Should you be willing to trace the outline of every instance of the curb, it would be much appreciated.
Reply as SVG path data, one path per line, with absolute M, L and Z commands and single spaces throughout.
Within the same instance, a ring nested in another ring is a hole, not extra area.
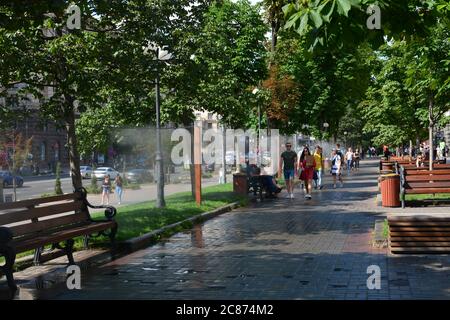
M 385 238 L 383 234 L 385 220 L 376 220 L 374 228 L 373 237 L 372 243 L 373 247 L 380 248 L 387 248 L 388 246 L 388 239 Z
M 161 228 L 148 233 L 141 236 L 126 240 L 118 244 L 121 248 L 129 252 L 133 252 L 138 250 L 143 249 L 155 243 L 159 239 L 162 234 L 172 231 L 186 223 L 198 224 L 218 216 L 225 213 L 229 212 L 236 208 L 241 207 L 240 202 L 235 202 L 216 209 L 212 211 L 206 212 L 189 218 L 184 220 Z
M 382 196 L 381 194 L 377 194 L 375 201 L 376 201 L 376 205 L 379 207 L 383 206 L 382 205 Z

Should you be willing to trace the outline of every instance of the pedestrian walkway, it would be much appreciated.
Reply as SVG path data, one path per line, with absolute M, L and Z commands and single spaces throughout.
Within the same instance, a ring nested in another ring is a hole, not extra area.
M 445 255 L 429 256 L 390 256 L 386 249 L 375 249 L 371 244 L 373 227 L 377 219 L 384 219 L 388 211 L 376 206 L 377 184 L 377 161 L 366 161 L 361 163 L 361 170 L 346 180 L 344 188 L 330 189 L 330 176 L 326 178 L 327 188 L 313 192 L 313 200 L 305 200 L 300 189 L 296 189 L 296 198 L 266 201 L 222 215 L 195 227 L 191 230 L 174 236 L 156 245 L 82 273 L 82 290 L 60 290 L 56 292 L 42 292 L 42 297 L 52 299 L 383 299 L 450 299 L 450 257 Z M 369 266 L 378 266 L 381 272 L 381 290 L 369 290 L 367 284 Z

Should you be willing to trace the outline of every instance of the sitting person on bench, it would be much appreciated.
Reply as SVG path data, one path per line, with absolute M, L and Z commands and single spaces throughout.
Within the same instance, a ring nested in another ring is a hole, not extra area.
M 423 153 L 419 153 L 416 160 L 416 167 L 424 167 L 424 158 L 422 154 Z
M 266 192 L 268 197 L 277 197 L 277 195 L 281 192 L 282 188 L 278 186 L 276 181 L 273 176 L 267 175 L 261 175 L 261 169 L 257 167 L 253 169 L 253 174 L 257 176 L 261 176 L 263 186 Z

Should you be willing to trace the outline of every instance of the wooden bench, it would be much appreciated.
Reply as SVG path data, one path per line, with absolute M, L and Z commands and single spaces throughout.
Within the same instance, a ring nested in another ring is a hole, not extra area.
M 263 192 L 264 186 L 263 188 L 262 176 L 250 175 L 247 178 L 248 192 L 246 193 L 253 193 L 254 196 L 259 198 L 262 202 L 263 198 Z
M 400 195 L 402 204 L 402 208 L 405 208 L 405 198 L 406 194 L 429 194 L 450 193 L 450 170 L 435 170 L 431 171 L 427 170 L 409 170 L 402 167 L 400 169 Z
M 450 217 L 415 216 L 399 216 L 395 217 L 388 217 L 389 233 L 389 247 L 391 252 L 395 254 L 417 254 L 432 253 L 443 254 L 450 253 Z
M 88 246 L 89 238 L 104 235 L 109 237 L 113 245 L 118 226 L 114 219 L 116 208 L 109 206 L 93 206 L 86 200 L 86 189 L 81 189 L 71 194 L 0 204 L 0 256 L 4 256 L 6 263 L 0 269 L 6 275 L 9 287 L 13 290 L 17 289 L 13 276 L 13 268 L 17 253 L 35 250 L 34 263 L 39 265 L 44 246 L 52 244 L 52 249 L 60 249 L 67 257 L 70 265 L 74 264 L 73 253 L 74 238 L 84 236 L 84 247 Z M 93 220 L 90 215 L 88 207 L 97 209 L 101 208 L 105 209 L 105 220 Z M 65 242 L 65 246 L 61 247 L 60 242 Z

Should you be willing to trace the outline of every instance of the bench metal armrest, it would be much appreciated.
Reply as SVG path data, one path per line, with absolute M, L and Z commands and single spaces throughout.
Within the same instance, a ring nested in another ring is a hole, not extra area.
M 13 234 L 11 230 L 9 228 L 5 227 L 0 227 L 0 246 L 5 245 L 7 245 L 13 238 Z
M 109 221 L 113 220 L 117 213 L 117 211 L 115 207 L 111 206 L 107 206 L 103 205 L 99 206 L 92 205 L 87 199 L 87 192 L 85 188 L 80 188 L 75 191 L 75 192 L 79 192 L 81 194 L 81 198 L 87 206 L 93 209 L 105 209 L 105 213 L 104 213 L 107 220 L 108 221 Z

